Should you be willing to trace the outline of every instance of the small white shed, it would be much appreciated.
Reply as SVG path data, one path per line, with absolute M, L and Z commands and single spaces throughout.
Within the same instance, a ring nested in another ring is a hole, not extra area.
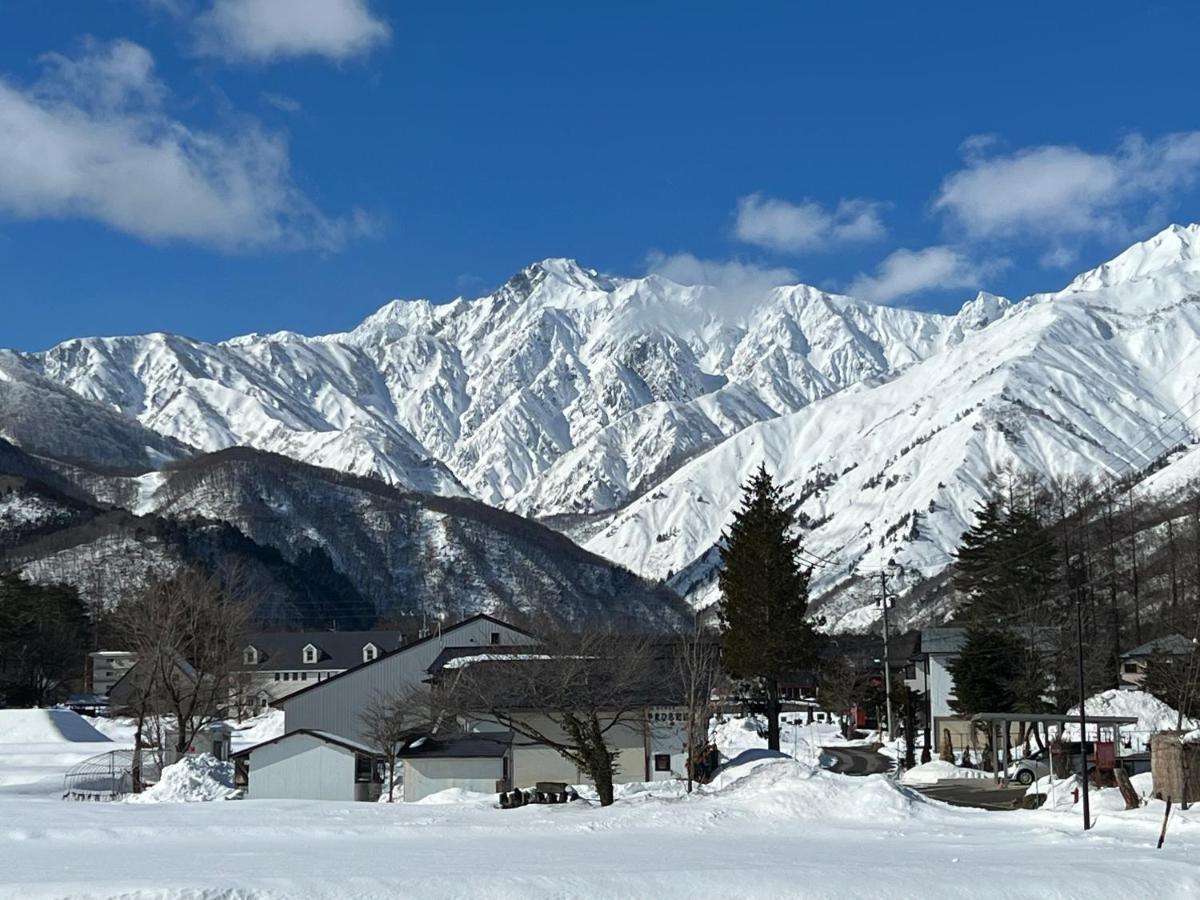
M 403 766 L 403 799 L 408 802 L 419 800 L 438 792 L 452 788 L 484 793 L 501 792 L 509 789 L 512 736 L 511 732 L 483 732 L 440 738 L 429 736 L 415 738 L 402 749 L 399 756 Z
M 383 756 L 378 750 L 340 736 L 317 730 L 300 729 L 238 752 L 233 756 L 240 778 L 245 778 L 247 799 L 307 799 L 345 801 L 374 801 L 380 797 Z

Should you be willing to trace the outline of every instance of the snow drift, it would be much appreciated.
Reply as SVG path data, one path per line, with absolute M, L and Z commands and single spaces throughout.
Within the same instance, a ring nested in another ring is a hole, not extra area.
M 141 794 L 128 796 L 127 801 L 137 803 L 175 803 L 200 802 L 235 799 L 242 792 L 233 785 L 233 763 L 226 761 L 220 761 L 209 754 L 200 754 L 195 756 L 188 756 L 163 769 L 160 780 Z
M 0 743 L 15 744 L 60 743 L 85 743 L 108 742 L 108 738 L 73 711 L 56 709 L 0 709 Z

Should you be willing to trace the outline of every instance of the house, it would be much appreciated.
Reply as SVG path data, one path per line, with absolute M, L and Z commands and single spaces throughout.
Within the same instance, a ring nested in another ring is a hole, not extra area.
M 410 740 L 398 754 L 403 787 L 402 800 L 409 802 L 420 800 L 435 793 L 452 788 L 485 793 L 507 791 L 511 785 L 513 734 L 507 730 L 448 736 L 420 735 Z
M 90 693 L 107 696 L 112 688 L 136 662 L 138 655 L 129 651 L 99 650 L 88 654 L 91 661 L 91 689 Z
M 383 756 L 378 750 L 356 741 L 315 729 L 299 729 L 233 754 L 235 766 L 235 783 L 245 787 L 247 799 L 301 799 L 347 801 L 375 801 L 381 795 Z
M 323 631 L 319 632 L 283 632 L 255 634 L 247 638 L 235 681 L 238 708 L 246 712 L 262 709 L 303 688 L 323 681 L 356 666 L 371 662 L 397 649 L 403 640 L 399 631 Z
M 509 708 L 522 725 L 516 734 L 484 713 L 460 722 L 467 734 L 457 736 L 427 735 L 408 742 L 402 753 L 406 800 L 415 800 L 452 787 L 491 791 L 533 786 L 540 782 L 585 783 L 587 775 L 552 747 L 529 736 L 533 731 L 550 741 L 570 743 L 554 711 L 542 709 L 515 695 Z M 662 670 L 638 705 L 622 714 L 600 710 L 602 722 L 614 721 L 604 738 L 616 757 L 615 783 L 672 780 L 687 777 L 687 711 L 679 702 L 682 693 L 672 656 L 666 654 L 655 662 Z M 491 647 L 484 654 L 473 648 L 451 648 L 442 652 L 429 667 L 429 678 L 434 690 L 441 690 L 454 673 L 469 667 L 484 666 L 494 670 L 497 680 L 503 684 L 505 667 L 545 665 L 545 656 L 530 653 L 527 646 Z M 673 654 L 674 646 L 663 648 Z
M 949 729 L 956 746 L 972 737 L 970 725 L 956 715 L 951 705 L 954 700 L 954 683 L 950 668 L 966 642 L 966 628 L 949 626 L 922 629 L 917 647 L 910 655 L 912 665 L 905 670 L 905 685 L 925 695 L 926 715 L 932 724 L 933 743 L 939 744 L 944 730 Z
M 1146 676 L 1148 665 L 1152 659 L 1190 659 L 1196 648 L 1193 642 L 1182 635 L 1175 633 L 1152 640 L 1121 654 L 1120 661 L 1119 683 L 1121 688 L 1127 690 L 1141 689 Z
M 414 691 L 428 691 L 428 669 L 446 648 L 478 648 L 533 644 L 536 639 L 527 632 L 486 614 L 477 614 L 456 624 L 440 628 L 432 635 L 403 645 L 330 676 L 300 684 L 300 688 L 274 703 L 284 711 L 286 732 L 309 729 L 331 734 L 362 743 L 370 742 L 361 719 L 364 712 L 376 697 L 399 697 Z

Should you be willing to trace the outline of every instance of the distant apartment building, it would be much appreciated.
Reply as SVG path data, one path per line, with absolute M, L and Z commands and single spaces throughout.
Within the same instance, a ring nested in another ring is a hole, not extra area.
M 136 663 L 138 655 L 129 651 L 100 650 L 89 653 L 91 661 L 91 693 L 107 696 L 112 688 Z

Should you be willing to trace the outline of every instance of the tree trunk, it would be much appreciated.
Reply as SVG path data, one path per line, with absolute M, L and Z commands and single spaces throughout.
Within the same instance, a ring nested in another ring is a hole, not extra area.
M 137 721 L 131 765 L 131 791 L 135 794 L 141 793 L 142 787 L 141 752 L 144 717 L 139 715 Z
M 611 765 L 596 766 L 596 770 L 591 773 L 602 808 L 612 805 L 614 800 L 613 775 Z
M 1122 767 L 1118 766 L 1114 772 L 1117 785 L 1125 802 L 1125 807 L 1127 810 L 1138 809 L 1141 805 L 1141 801 L 1139 796 L 1131 783 L 1128 775 Z
M 395 777 L 396 759 L 394 755 L 388 758 L 388 776 L 389 780 L 388 789 L 388 803 L 394 802 L 394 793 Z
M 766 686 L 767 691 L 766 712 L 768 728 L 768 749 L 774 751 L 780 751 L 780 710 L 779 687 L 778 678 L 771 677 L 767 679 Z

